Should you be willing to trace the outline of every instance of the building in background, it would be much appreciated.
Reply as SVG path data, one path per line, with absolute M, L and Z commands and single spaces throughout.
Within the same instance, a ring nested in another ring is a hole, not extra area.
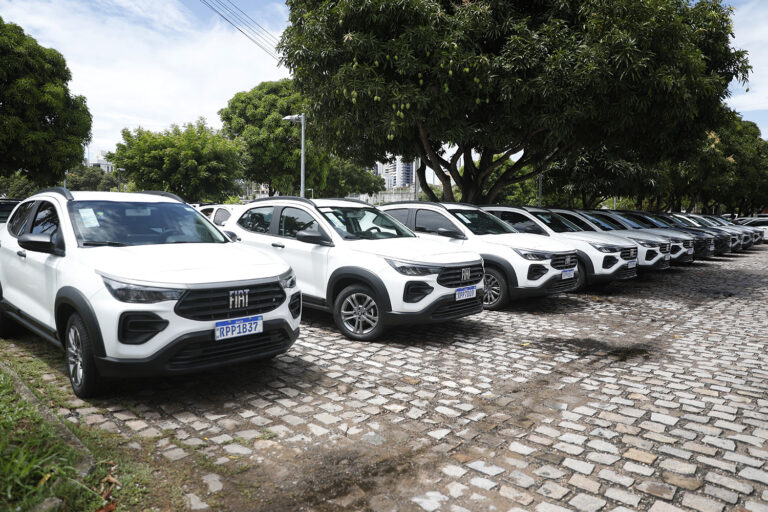
M 418 158 L 412 161 L 406 161 L 400 156 L 396 156 L 392 161 L 385 163 L 377 162 L 372 172 L 383 177 L 385 181 L 385 186 L 387 190 L 407 188 L 413 186 L 416 180 L 415 171 L 418 168 L 419 162 Z
M 86 166 L 91 167 L 97 167 L 101 168 L 104 172 L 109 173 L 115 171 L 114 164 L 106 159 L 106 152 L 103 151 L 98 153 L 97 159 L 93 161 L 87 159 L 82 163 Z

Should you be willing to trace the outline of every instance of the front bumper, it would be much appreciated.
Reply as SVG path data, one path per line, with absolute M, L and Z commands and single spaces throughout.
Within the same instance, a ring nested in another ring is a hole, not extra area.
M 286 352 L 298 338 L 299 328 L 293 329 L 286 319 L 265 320 L 262 333 L 218 341 L 214 340 L 214 333 L 212 329 L 182 335 L 151 356 L 139 359 L 123 359 L 105 356 L 96 358 L 96 365 L 100 374 L 105 377 L 120 378 L 130 378 L 187 374 L 274 356 Z
M 625 263 L 610 273 L 606 274 L 594 274 L 588 282 L 592 283 L 608 282 L 616 280 L 629 280 L 637 277 L 637 262 L 633 268 L 629 268 L 629 263 Z
M 578 288 L 578 271 L 576 271 L 571 279 L 562 279 L 562 273 L 555 274 L 545 281 L 539 286 L 535 287 L 519 287 L 511 288 L 510 293 L 511 300 L 528 297 L 546 296 L 558 293 L 563 293 L 573 291 Z
M 477 289 L 477 297 L 457 301 L 454 294 L 446 295 L 436 300 L 425 309 L 418 312 L 389 312 L 384 314 L 384 322 L 386 327 L 400 325 L 434 323 L 453 320 L 479 313 L 483 311 L 483 301 L 484 289 Z

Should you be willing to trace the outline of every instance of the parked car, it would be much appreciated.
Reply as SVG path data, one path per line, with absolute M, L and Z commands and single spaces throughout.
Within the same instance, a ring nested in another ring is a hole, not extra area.
M 691 237 L 691 242 L 686 239 L 682 242 L 687 253 L 685 254 L 691 258 L 682 258 L 682 253 L 680 260 L 683 262 L 691 262 L 697 258 L 705 258 L 714 255 L 714 237 L 703 232 L 699 232 L 689 229 L 682 229 L 666 224 L 659 220 L 653 218 L 651 215 L 644 212 L 630 211 L 620 211 L 621 216 L 643 227 L 645 230 L 665 236 L 676 237 L 684 236 Z M 674 244 L 671 251 L 675 250 Z
M 6 223 L 8 218 L 15 207 L 19 204 L 20 200 L 10 199 L 0 199 L 0 224 Z
M 740 225 L 714 215 L 702 215 L 702 216 L 719 225 L 736 228 L 752 235 L 752 242 L 754 246 L 763 243 L 763 230 L 747 225 Z
M 641 216 L 658 227 L 664 227 L 688 233 L 695 236 L 694 243 L 694 258 L 707 258 L 716 255 L 725 253 L 729 250 L 730 240 L 729 235 L 704 228 L 695 228 L 684 224 L 674 217 L 645 212 L 633 212 L 637 215 Z
M 450 244 L 454 250 L 472 250 L 480 253 L 485 263 L 486 309 L 501 309 L 511 300 L 532 296 L 541 296 L 575 290 L 578 285 L 577 260 L 575 248 L 571 245 L 543 236 L 517 232 L 507 224 L 479 208 L 469 205 L 450 203 L 407 202 L 384 205 L 382 209 L 412 229 L 422 238 Z
M 685 215 L 670 213 L 658 214 L 664 219 L 676 225 L 681 225 L 714 233 L 728 237 L 728 245 L 726 249 L 718 248 L 716 238 L 716 254 L 721 254 L 734 251 L 741 249 L 741 235 L 722 228 L 705 224 L 702 222 L 687 218 Z
M 591 212 L 554 208 L 552 210 L 585 230 L 604 231 L 631 241 L 638 245 L 638 268 L 646 270 L 652 269 L 661 270 L 669 268 L 670 264 L 670 243 L 668 238 L 627 229 L 609 216 L 596 215 Z
M 752 218 L 747 218 L 742 224 L 750 227 L 754 227 L 759 228 L 763 230 L 763 243 L 766 243 L 766 240 L 768 240 L 768 217 L 756 217 Z
M 60 187 L 41 191 L 17 205 L 5 228 L 0 230 L 0 286 L 3 314 L 65 350 L 70 381 L 76 396 L 87 397 L 100 391 L 103 378 L 187 373 L 233 363 L 274 356 L 288 350 L 299 334 L 301 296 L 292 270 L 284 260 L 249 247 L 233 243 L 199 213 L 169 193 L 72 192 Z
M 722 225 L 711 220 L 696 214 L 675 214 L 680 218 L 684 218 L 701 226 L 705 226 L 720 229 L 724 231 L 735 235 L 738 239 L 738 245 L 732 246 L 732 250 L 737 251 L 743 250 L 749 248 L 753 243 L 751 234 L 735 227 L 733 227 Z
M 520 208 L 504 206 L 491 206 L 483 208 L 518 230 L 544 235 L 574 246 L 577 252 L 578 264 L 578 277 L 579 287 L 589 284 L 604 283 L 616 280 L 632 279 L 637 276 L 637 244 L 611 234 L 592 231 L 586 231 L 556 213 L 545 209 L 528 207 Z
M 483 263 L 479 254 L 466 250 L 457 251 L 445 244 L 417 238 L 410 230 L 385 213 L 363 202 L 348 200 L 276 197 L 257 200 L 237 209 L 225 226 L 246 244 L 271 251 L 288 261 L 295 270 L 306 306 L 332 313 L 337 327 L 348 339 L 371 340 L 380 336 L 387 327 L 400 324 L 448 321 L 481 312 L 483 308 Z
M 211 220 L 216 226 L 224 226 L 226 222 L 231 216 L 234 209 L 240 205 L 207 204 L 196 207 L 200 212 Z

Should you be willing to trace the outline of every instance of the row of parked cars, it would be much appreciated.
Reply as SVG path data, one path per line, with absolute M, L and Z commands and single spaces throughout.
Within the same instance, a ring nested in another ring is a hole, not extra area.
M 214 205 L 195 208 L 171 193 L 72 192 L 60 187 L 39 192 L 15 206 L 0 231 L 0 292 L 3 317 L 11 318 L 64 350 L 71 384 L 77 396 L 88 397 L 104 389 L 105 379 L 194 372 L 243 361 L 272 357 L 288 350 L 297 338 L 303 306 L 330 312 L 340 332 L 352 340 L 373 340 L 393 325 L 448 321 L 492 309 L 500 309 L 514 299 L 572 291 L 585 286 L 636 277 L 638 269 L 658 269 L 748 247 L 763 240 L 763 231 L 709 216 L 596 210 L 589 211 L 413 202 L 388 204 L 378 208 L 350 199 L 267 198 L 244 205 Z

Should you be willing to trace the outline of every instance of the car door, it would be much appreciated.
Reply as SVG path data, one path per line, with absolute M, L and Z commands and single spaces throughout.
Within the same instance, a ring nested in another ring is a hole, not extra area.
M 27 262 L 22 249 L 18 244 L 18 237 L 26 232 L 36 202 L 32 200 L 21 203 L 9 219 L 5 230 L 0 230 L 0 286 L 2 286 L 2 297 L 5 302 L 23 310 L 28 306 L 25 299 L 21 288 L 25 285 L 27 269 Z
M 276 234 L 271 243 L 272 248 L 290 264 L 296 274 L 302 293 L 320 299 L 326 299 L 326 285 L 328 277 L 328 258 L 331 247 L 297 240 L 296 234 L 303 230 L 320 232 L 324 233 L 317 218 L 307 211 L 296 207 L 284 207 L 280 212 L 276 229 Z
M 29 304 L 27 313 L 37 321 L 51 328 L 55 328 L 54 313 L 54 303 L 59 280 L 59 269 L 63 263 L 64 256 L 26 250 L 26 272 L 24 284 L 20 287 L 25 298 Z M 48 201 L 39 201 L 27 231 L 32 234 L 50 234 L 55 245 L 59 242 L 63 242 L 60 221 L 60 213 L 55 205 Z
M 417 209 L 415 213 L 414 222 L 414 230 L 420 237 L 443 242 L 450 243 L 456 246 L 463 246 L 466 241 L 461 239 L 442 236 L 438 234 L 438 230 L 442 228 L 463 233 L 464 229 L 451 219 L 448 214 L 427 209 Z

